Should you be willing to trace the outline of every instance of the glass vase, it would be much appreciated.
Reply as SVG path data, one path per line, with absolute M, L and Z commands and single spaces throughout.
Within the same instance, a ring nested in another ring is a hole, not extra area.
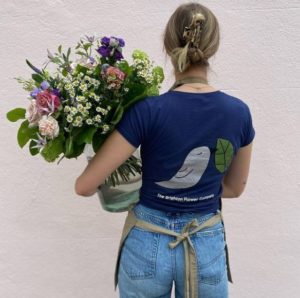
M 101 205 L 103 209 L 109 212 L 123 212 L 129 210 L 130 207 L 138 203 L 140 194 L 140 190 L 142 183 L 142 175 L 136 172 L 134 177 L 131 173 L 128 181 L 123 181 L 120 178 L 120 183 L 115 185 L 116 186 L 111 185 L 103 184 L 98 187 L 97 194 L 99 198 Z M 86 144 L 84 151 L 88 161 L 95 155 L 95 153 L 91 144 Z M 138 147 L 136 151 L 132 154 L 139 159 L 141 159 L 140 154 L 140 147 Z

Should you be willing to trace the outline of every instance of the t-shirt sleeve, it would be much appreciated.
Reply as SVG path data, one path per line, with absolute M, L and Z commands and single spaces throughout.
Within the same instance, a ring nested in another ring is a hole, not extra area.
M 132 105 L 124 112 L 120 121 L 115 125 L 115 129 L 119 131 L 119 133 L 123 135 L 124 138 L 136 148 L 144 142 L 148 132 L 150 123 L 150 108 L 146 100 L 147 99 L 143 99 Z
M 255 136 L 255 130 L 253 126 L 251 112 L 248 105 L 246 105 L 246 110 L 244 118 L 244 124 L 242 127 L 241 143 L 241 147 L 243 147 L 248 145 L 251 143 Z

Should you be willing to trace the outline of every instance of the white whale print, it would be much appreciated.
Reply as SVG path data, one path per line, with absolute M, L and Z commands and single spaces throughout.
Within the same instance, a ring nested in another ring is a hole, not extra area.
M 210 156 L 210 149 L 206 146 L 201 146 L 203 147 L 198 147 L 191 150 L 185 159 L 182 166 L 174 176 L 169 180 L 158 182 L 154 182 L 157 184 L 164 187 L 174 189 L 179 189 L 188 188 L 194 186 L 201 178 L 208 165 L 209 160 Z

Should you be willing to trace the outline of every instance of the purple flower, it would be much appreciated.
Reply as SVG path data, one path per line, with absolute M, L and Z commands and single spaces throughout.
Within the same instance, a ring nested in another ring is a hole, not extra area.
M 47 81 L 43 81 L 40 86 L 42 86 L 40 87 L 44 90 L 49 88 L 50 86 L 50 85 Z
M 115 57 L 116 60 L 121 60 L 123 57 L 122 53 L 116 50 L 115 53 L 114 57 Z
M 92 56 L 89 56 L 89 59 L 92 64 L 96 61 L 95 60 Z
M 103 37 L 101 40 L 101 44 L 108 46 L 110 41 L 110 38 L 108 37 Z
M 112 36 L 110 38 L 105 36 L 101 40 L 102 47 L 101 45 L 97 50 L 98 53 L 103 57 L 112 57 L 117 60 L 121 60 L 123 58 L 121 46 L 122 48 L 125 44 L 124 40 L 121 38 L 119 38 Z
M 113 38 L 117 40 L 119 45 L 121 46 L 119 47 L 124 47 L 125 43 L 123 39 L 122 38 L 118 38 L 114 36 L 110 36 Z
M 36 98 L 37 94 L 43 90 L 40 88 L 35 88 L 30 92 L 30 96 L 34 98 Z
M 59 89 L 55 88 L 52 90 L 52 93 L 59 97 L 61 96 L 61 93 Z
M 97 51 L 101 56 L 105 57 L 109 57 L 110 55 L 111 49 L 108 47 L 104 46 L 100 46 L 97 50 Z

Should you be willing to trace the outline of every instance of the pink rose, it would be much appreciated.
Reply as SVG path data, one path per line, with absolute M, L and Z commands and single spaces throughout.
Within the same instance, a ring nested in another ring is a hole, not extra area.
M 43 115 L 41 119 L 39 120 L 38 124 L 39 128 L 39 132 L 44 136 L 47 136 L 53 139 L 54 138 L 59 134 L 59 126 L 57 120 L 51 116 Z
M 33 127 L 38 125 L 38 121 L 40 120 L 41 116 L 42 116 L 37 107 L 36 100 L 34 99 L 32 99 L 27 109 L 26 110 L 25 117 L 29 122 L 29 127 Z
M 124 73 L 118 68 L 111 66 L 106 69 L 106 75 L 111 76 L 116 76 L 118 79 L 123 81 L 125 77 L 125 73 Z
M 48 114 L 48 113 L 56 111 L 57 109 L 60 105 L 61 104 L 60 101 L 59 97 L 53 93 L 48 89 L 45 90 L 40 92 L 39 92 L 36 97 L 37 108 L 41 114 Z

